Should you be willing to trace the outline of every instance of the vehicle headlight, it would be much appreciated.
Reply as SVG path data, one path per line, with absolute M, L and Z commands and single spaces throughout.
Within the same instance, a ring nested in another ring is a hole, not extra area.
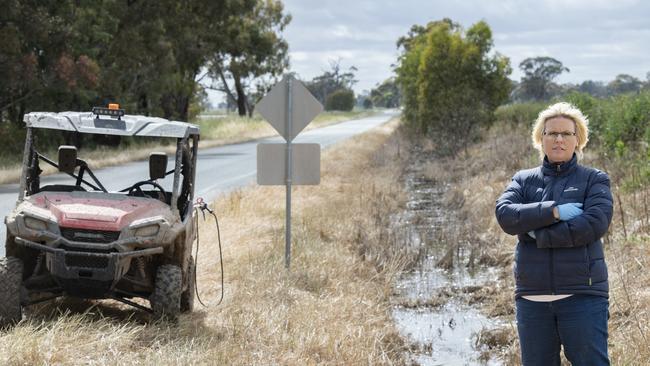
M 45 221 L 37 219 L 32 217 L 26 216 L 24 219 L 25 226 L 31 229 L 36 230 L 47 230 L 47 224 Z
M 135 236 L 153 236 L 158 234 L 159 230 L 159 225 L 155 224 L 156 225 L 150 225 L 138 228 L 135 232 Z

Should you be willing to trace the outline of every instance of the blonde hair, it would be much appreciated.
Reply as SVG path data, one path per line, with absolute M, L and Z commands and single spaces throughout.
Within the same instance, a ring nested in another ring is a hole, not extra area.
M 565 102 L 561 102 L 549 106 L 544 110 L 540 112 L 533 126 L 531 137 L 532 137 L 533 145 L 539 152 L 542 159 L 544 158 L 545 154 L 543 150 L 542 141 L 546 121 L 553 118 L 562 117 L 572 120 L 574 123 L 576 131 L 577 144 L 575 153 L 580 160 L 583 156 L 583 149 L 589 140 L 588 118 L 576 107 L 571 104 Z

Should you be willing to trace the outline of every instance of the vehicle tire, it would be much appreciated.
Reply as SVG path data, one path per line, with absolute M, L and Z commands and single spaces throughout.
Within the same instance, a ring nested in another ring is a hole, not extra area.
M 194 257 L 190 257 L 189 262 L 186 283 L 187 281 L 187 288 L 181 295 L 181 312 L 189 312 L 193 311 L 194 305 L 194 301 L 196 293 L 195 280 L 196 282 L 195 273 L 195 264 L 193 258 Z
M 182 281 L 182 272 L 180 267 L 175 265 L 162 265 L 157 270 L 153 293 L 150 298 L 150 302 L 154 315 L 158 318 L 166 318 L 170 320 L 175 320 L 180 312 Z
M 15 324 L 22 319 L 22 314 L 20 294 L 22 283 L 23 264 L 20 259 L 13 257 L 0 258 L 0 328 L 4 328 Z

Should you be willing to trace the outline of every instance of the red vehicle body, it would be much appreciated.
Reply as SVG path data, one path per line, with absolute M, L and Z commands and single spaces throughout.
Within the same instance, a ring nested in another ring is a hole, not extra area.
M 196 236 L 193 204 L 196 158 L 200 131 L 195 125 L 150 117 L 132 116 L 101 109 L 92 112 L 32 113 L 26 114 L 27 136 L 21 185 L 17 206 L 5 219 L 7 227 L 6 258 L 0 258 L 0 326 L 15 323 L 21 319 L 24 306 L 62 296 L 100 299 L 111 298 L 152 312 L 157 316 L 176 317 L 179 312 L 192 310 L 195 292 L 192 247 Z M 40 128 L 122 136 L 150 136 L 176 138 L 175 168 L 167 172 L 167 156 L 162 153 L 151 153 L 149 164 L 150 180 L 131 182 L 121 191 L 109 192 L 96 177 L 86 162 L 77 158 L 76 147 L 60 146 L 58 163 L 37 152 L 33 137 Z M 68 184 L 40 185 L 41 162 L 53 165 L 72 178 Z M 172 189 L 165 189 L 158 181 L 173 173 Z M 132 299 L 141 298 L 149 301 L 150 308 Z

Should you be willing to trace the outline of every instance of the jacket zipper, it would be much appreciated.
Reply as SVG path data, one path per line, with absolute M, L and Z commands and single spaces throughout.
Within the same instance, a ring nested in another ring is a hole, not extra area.
M 551 290 L 551 294 L 555 296 L 556 288 L 555 290 L 554 271 L 553 258 L 554 248 L 549 248 L 549 253 L 550 259 L 549 264 L 550 270 Z M 553 186 L 551 191 L 552 193 L 554 189 L 561 172 L 561 164 L 557 164 L 556 167 L 556 177 L 553 182 Z

